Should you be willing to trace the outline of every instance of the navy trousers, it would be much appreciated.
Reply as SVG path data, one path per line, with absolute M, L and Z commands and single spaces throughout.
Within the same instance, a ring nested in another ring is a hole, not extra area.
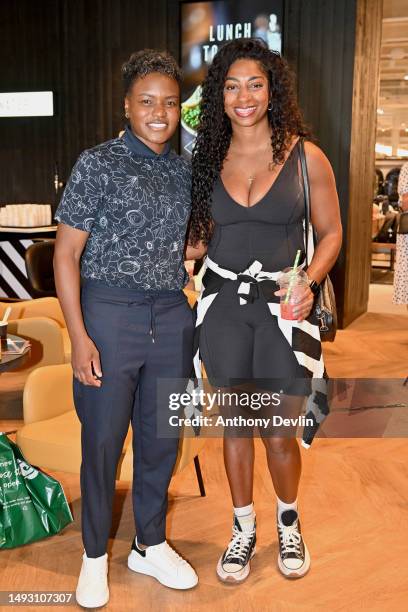
M 103 377 L 101 388 L 86 386 L 74 379 L 74 398 L 76 410 L 82 426 L 81 444 L 82 448 L 81 482 L 82 504 L 82 536 L 87 557 L 99 557 L 106 552 L 111 524 L 116 472 L 126 435 L 131 422 L 133 433 L 134 473 L 133 478 L 133 506 L 138 542 L 147 545 L 155 545 L 164 541 L 167 506 L 167 492 L 178 451 L 178 433 L 174 430 L 173 437 L 159 438 L 157 434 L 158 411 L 169 411 L 168 404 L 158 405 L 157 396 L 158 378 L 177 379 L 186 378 L 191 374 L 193 349 L 194 316 L 182 291 L 168 291 L 144 292 L 122 288 L 114 288 L 88 280 L 82 289 L 81 300 L 83 316 L 87 332 L 99 350 Z

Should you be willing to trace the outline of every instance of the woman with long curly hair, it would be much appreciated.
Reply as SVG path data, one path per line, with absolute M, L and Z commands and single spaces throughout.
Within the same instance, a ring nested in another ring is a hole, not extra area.
M 197 258 L 207 253 L 204 287 L 198 307 L 199 349 L 211 386 L 232 389 L 265 389 L 282 395 L 280 407 L 272 407 L 272 414 L 299 415 L 305 395 L 309 395 L 311 378 L 325 376 L 318 324 L 313 308 L 315 293 L 338 257 L 342 234 L 337 193 L 332 168 L 322 151 L 312 143 L 295 98 L 292 74 L 285 60 L 258 39 L 241 39 L 225 44 L 215 57 L 202 87 L 202 111 L 193 158 L 192 212 L 187 258 Z M 217 573 L 221 581 L 241 583 L 250 573 L 250 560 L 255 553 L 256 527 L 253 497 L 254 443 L 247 427 L 224 430 L 224 460 L 234 508 L 232 538 L 218 562 Z M 309 570 L 310 557 L 301 533 L 297 501 L 301 467 L 300 452 L 294 430 L 290 435 L 271 427 L 260 433 L 265 446 L 268 466 L 277 497 L 277 523 L 279 544 L 278 567 L 286 577 L 301 577 Z M 299 249 L 308 280 L 294 308 L 295 321 L 285 321 L 280 315 L 279 300 L 285 291 L 276 285 L 278 272 L 293 265 Z M 304 227 L 305 207 L 301 168 L 302 149 L 305 156 L 311 192 L 311 221 L 318 236 L 312 260 L 306 263 Z M 239 414 L 241 409 L 237 404 L 233 409 Z

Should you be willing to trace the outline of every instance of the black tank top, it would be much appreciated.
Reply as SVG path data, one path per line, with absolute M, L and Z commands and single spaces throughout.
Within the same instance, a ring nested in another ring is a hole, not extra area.
M 304 235 L 303 231 L 304 205 L 303 187 L 299 176 L 298 163 L 298 142 L 292 150 L 285 163 L 270 189 L 261 200 L 251 207 L 246 207 L 239 204 L 227 193 L 220 176 L 215 183 L 212 198 L 212 216 L 215 224 L 213 234 L 208 247 L 208 256 L 219 265 L 236 273 L 243 270 L 256 259 L 262 263 L 264 271 L 274 272 L 293 265 L 298 248 L 302 251 L 301 262 L 304 256 Z

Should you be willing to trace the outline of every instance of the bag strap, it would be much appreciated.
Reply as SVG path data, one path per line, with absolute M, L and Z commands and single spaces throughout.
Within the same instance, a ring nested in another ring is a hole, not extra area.
M 309 179 L 308 175 L 306 159 L 304 147 L 304 138 L 301 137 L 299 140 L 299 153 L 301 168 L 304 190 L 305 212 L 305 251 L 307 266 L 309 263 L 308 255 L 309 247 L 309 235 L 311 220 L 311 212 L 310 189 Z M 312 227 L 313 239 L 313 245 L 317 244 L 316 243 L 316 236 L 313 228 Z

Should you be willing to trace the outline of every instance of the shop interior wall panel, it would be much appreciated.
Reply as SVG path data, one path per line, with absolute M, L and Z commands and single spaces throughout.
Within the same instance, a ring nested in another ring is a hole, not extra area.
M 357 317 L 367 310 L 369 291 L 371 260 L 372 200 L 374 192 L 375 176 L 375 146 L 380 55 L 382 12 L 383 5 L 382 0 L 359 0 L 357 7 L 356 30 L 356 44 L 354 58 L 354 76 L 353 83 L 349 189 L 348 222 L 346 240 L 345 284 L 343 322 L 343 326 L 347 326 Z
M 168 3 L 164 0 L 33 0 L 2 0 L 0 8 L 0 29 L 2 44 L 0 57 L 1 91 L 51 90 L 55 92 L 55 117 L 40 117 L 0 119 L 0 162 L 2 170 L 0 181 L 0 203 L 27 202 L 54 202 L 54 166 L 58 164 L 60 179 L 66 182 L 73 164 L 81 151 L 98 143 L 116 136 L 123 125 L 123 101 L 120 67 L 133 51 L 146 47 L 166 48 Z
M 58 0 L 60 15 L 62 79 L 60 85 L 63 100 L 61 110 L 58 157 L 66 177 L 79 152 L 98 143 L 117 136 L 124 124 L 123 105 L 123 93 L 120 70 L 122 64 L 133 51 L 148 47 L 165 48 L 167 36 L 166 17 L 166 0 L 141 0 L 137 2 L 130 0 L 80 0 L 74 3 L 70 0 Z
M 51 90 L 55 92 L 58 88 L 58 64 L 56 60 L 59 46 L 58 3 L 53 0 L 43 0 L 39 2 L 32 2 L 25 0 L 3 0 L 0 4 L 0 36 L 1 42 L 0 65 L 0 87 L 2 92 Z M 29 202 L 49 202 L 53 195 L 52 189 L 57 117 L 34 117 L 0 118 L 0 203 Z
M 329 159 L 333 167 L 339 196 L 344 237 L 341 251 L 331 275 L 335 288 L 340 326 L 344 327 L 366 310 L 368 298 L 370 246 L 368 242 L 374 171 L 374 151 L 382 5 L 382 0 L 307 0 L 286 0 L 285 5 L 284 36 L 286 57 L 297 74 L 298 98 L 306 120 L 311 127 L 317 142 Z

